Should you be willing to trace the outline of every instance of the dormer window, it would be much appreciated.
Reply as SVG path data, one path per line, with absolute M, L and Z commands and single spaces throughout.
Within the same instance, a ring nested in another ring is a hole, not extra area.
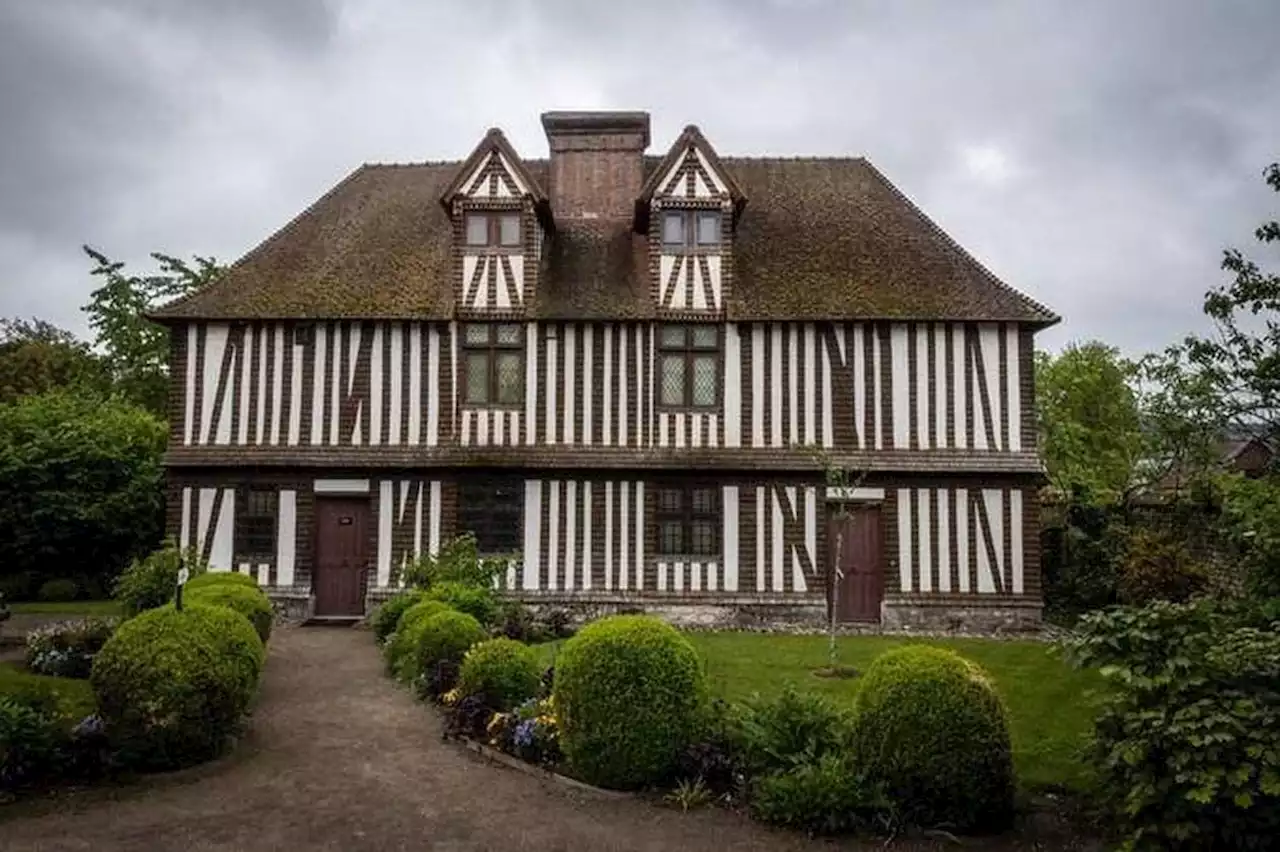
M 516 212 L 467 212 L 465 216 L 465 225 L 466 245 L 470 248 L 478 249 L 489 248 L 508 248 L 519 247 L 521 243 L 521 215 Z
M 718 246 L 721 241 L 721 215 L 720 211 L 694 210 L 668 210 L 663 213 L 662 226 L 662 235 L 664 247 L 672 249 L 706 248 Z

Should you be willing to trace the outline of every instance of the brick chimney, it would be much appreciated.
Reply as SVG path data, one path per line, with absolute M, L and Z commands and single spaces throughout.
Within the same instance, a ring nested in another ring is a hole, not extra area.
M 553 214 L 558 221 L 630 218 L 634 215 L 634 204 L 644 181 L 644 152 L 649 144 L 650 118 L 648 113 L 636 111 L 556 111 L 543 113 L 541 120 L 549 142 L 550 160 L 549 194 Z

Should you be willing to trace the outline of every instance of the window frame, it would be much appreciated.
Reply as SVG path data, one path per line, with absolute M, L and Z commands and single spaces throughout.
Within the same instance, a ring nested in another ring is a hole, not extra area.
M 655 521 L 655 553 L 658 558 L 681 557 L 695 561 L 700 560 L 721 559 L 723 555 L 723 493 L 719 486 L 706 481 L 674 482 L 669 481 L 656 483 L 653 512 Z M 708 551 L 698 551 L 693 545 L 695 523 L 709 522 L 712 536 L 711 546 Z M 674 523 L 680 524 L 682 548 L 676 549 L 666 549 L 663 531 L 665 525 Z M 694 496 L 695 491 L 707 491 L 713 503 L 708 511 L 696 511 Z M 676 510 L 664 509 L 664 492 L 677 492 L 680 496 L 680 508 Z
M 520 210 L 488 209 L 477 210 L 465 210 L 462 215 L 462 243 L 465 250 L 472 253 L 519 253 L 523 251 L 524 237 L 524 217 Z M 503 243 L 501 223 L 504 217 L 514 217 L 517 223 L 517 240 L 513 243 Z M 485 222 L 486 241 L 482 243 L 470 243 L 470 226 L 473 218 L 483 218 Z
M 461 394 L 460 405 L 469 408 L 523 409 L 528 391 L 526 384 L 527 355 L 526 350 L 526 333 L 523 324 L 511 322 L 465 322 L 460 324 L 461 374 L 460 390 Z M 502 401 L 498 399 L 498 370 L 499 354 L 517 354 L 519 362 L 519 394 L 517 399 L 512 401 Z M 485 354 L 487 389 L 486 400 L 479 403 L 470 399 L 471 366 L 471 355 L 479 353 Z M 487 339 L 483 343 L 469 341 L 468 330 L 471 326 L 487 328 Z M 507 343 L 501 342 L 498 333 L 499 327 L 515 328 L 517 332 L 517 342 Z
M 271 561 L 276 558 L 279 541 L 279 492 L 277 488 L 248 485 L 238 488 L 233 547 L 236 558 L 251 562 L 255 565 L 262 561 Z M 254 511 L 262 507 L 255 506 L 254 496 L 265 498 L 266 510 Z M 268 546 L 262 549 L 257 546 L 263 543 L 259 538 L 269 540 Z M 269 533 L 263 530 L 269 525 Z M 255 525 L 262 525 L 255 529 Z
M 700 252 L 717 253 L 721 251 L 725 243 L 723 235 L 723 210 L 708 208 L 693 207 L 689 208 L 663 208 L 659 225 L 659 237 L 664 253 L 696 253 Z M 702 216 L 715 216 L 718 221 L 715 230 L 716 240 L 713 244 L 698 241 L 698 222 Z M 680 242 L 668 242 L 666 228 L 667 217 L 680 217 L 682 238 Z
M 658 328 L 656 341 L 657 357 L 657 368 L 655 378 L 657 385 L 657 404 L 659 409 L 671 411 L 714 412 L 721 408 L 723 387 L 723 340 L 722 325 L 718 323 L 661 323 Z M 713 402 L 700 404 L 694 401 L 694 365 L 699 356 L 712 356 L 715 372 L 715 389 Z M 669 403 L 665 401 L 664 388 L 665 362 L 668 357 L 683 357 L 683 400 L 679 403 Z M 694 344 L 694 332 L 695 328 L 713 328 L 716 340 L 712 346 L 698 346 Z M 682 328 L 685 334 L 683 345 L 668 344 L 664 340 L 664 331 L 670 328 Z
M 524 481 L 518 478 L 502 476 L 461 478 L 457 485 L 457 527 L 459 534 L 470 533 L 476 538 L 478 553 L 486 557 L 518 555 L 523 545 L 524 497 Z M 511 548 L 495 549 L 488 547 L 495 533 L 501 538 L 510 537 Z

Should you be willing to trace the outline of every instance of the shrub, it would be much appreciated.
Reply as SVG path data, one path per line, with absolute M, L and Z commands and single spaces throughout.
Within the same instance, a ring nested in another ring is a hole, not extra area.
M 927 827 L 946 826 L 961 831 L 1001 829 L 1012 817 L 1014 784 L 1010 739 L 1004 705 L 982 669 L 952 652 L 929 646 L 915 645 L 889 651 L 872 662 L 857 696 L 853 743 L 857 760 L 875 782 L 882 782 L 906 821 Z
M 46 706 L 11 696 L 0 695 L 0 791 L 14 790 L 56 773 L 63 760 L 63 752 L 68 736 L 65 722 L 61 717 Z
M 46 580 L 40 587 L 37 595 L 39 600 L 49 602 L 65 602 L 75 600 L 81 591 L 74 580 L 66 578 Z
M 220 571 L 206 570 L 205 572 L 190 578 L 184 587 L 184 593 L 212 586 L 220 587 L 225 586 L 232 586 L 260 590 L 259 582 L 250 575 L 234 571 Z
M 180 550 L 173 541 L 169 539 L 162 548 L 139 560 L 135 560 L 120 576 L 115 585 L 114 596 L 120 600 L 126 616 L 132 616 L 144 611 L 162 606 L 173 600 L 180 569 L 185 565 L 194 577 L 205 572 L 207 566 L 194 549 Z
M 632 788 L 665 780 L 675 771 L 680 754 L 699 735 L 707 693 L 705 674 L 693 646 L 667 623 L 645 616 L 616 616 L 592 623 L 566 642 L 557 659 L 553 698 L 564 751 L 571 768 L 587 782 L 607 787 Z
M 1193 559 L 1187 548 L 1172 537 L 1149 530 L 1136 530 L 1130 534 L 1123 560 L 1120 565 L 1118 584 L 1119 598 L 1123 603 L 1141 605 L 1158 600 L 1183 602 L 1203 591 L 1208 581 L 1208 573 L 1203 565 Z
M 435 600 L 421 600 L 406 609 L 400 619 L 396 630 L 384 647 L 384 653 L 389 671 L 401 680 L 410 681 L 414 675 L 412 653 L 421 635 L 421 624 L 434 615 L 451 610 L 446 603 Z
M 437 554 L 424 553 L 406 569 L 402 579 L 407 586 L 419 588 L 429 588 L 445 582 L 453 582 L 476 588 L 492 589 L 495 577 L 506 573 L 507 561 L 500 558 L 480 558 L 475 537 L 469 533 L 457 537 L 445 544 Z
M 504 638 L 497 638 L 481 642 L 470 648 L 463 658 L 459 674 L 458 689 L 463 696 L 483 695 L 494 710 L 506 711 L 528 699 L 536 697 L 541 685 L 541 670 L 538 658 L 532 649 L 516 641 Z
M 32 572 L 26 571 L 0 575 L 0 598 L 11 602 L 28 600 L 32 592 L 35 580 L 35 576 Z
M 422 600 L 424 592 L 417 590 L 407 590 L 396 595 L 383 602 L 373 614 L 370 620 L 375 639 L 379 645 L 385 643 L 396 631 L 403 615 L 411 607 Z
M 250 588 L 238 583 L 222 581 L 217 583 L 207 583 L 189 591 L 184 590 L 184 604 L 216 606 L 226 607 L 244 616 L 251 624 L 263 643 L 269 640 L 273 624 L 274 612 L 270 602 L 264 593 L 257 587 Z
M 866 774 L 855 771 L 847 757 L 828 752 L 818 760 L 799 764 L 787 770 L 769 773 L 760 778 L 754 786 L 750 806 L 752 816 L 763 822 L 818 834 L 832 834 L 849 831 L 888 828 L 892 822 L 891 806 L 882 786 Z
M 798 692 L 788 684 L 775 700 L 765 700 L 757 696 L 744 704 L 737 716 L 734 733 L 735 747 L 748 773 L 759 774 L 785 771 L 802 765 L 815 764 L 827 755 L 840 754 L 849 748 L 851 716 L 840 711 L 819 694 Z
M 485 633 L 479 622 L 470 615 L 447 609 L 413 624 L 414 632 L 413 644 L 402 663 L 404 673 L 407 679 L 417 680 L 429 677 L 438 666 L 450 664 L 457 666 L 471 646 L 485 639 Z M 450 683 L 431 683 L 431 691 L 442 692 L 452 687 Z
M 85 679 L 89 677 L 93 659 L 118 626 L 118 620 L 107 618 L 87 618 L 78 620 L 59 622 L 35 629 L 27 633 L 26 650 L 26 666 L 33 673 L 60 677 Z
M 237 727 L 254 694 L 263 663 L 264 647 L 246 618 L 226 607 L 190 604 L 180 611 L 171 606 L 150 610 L 124 623 L 100 652 L 92 667 L 91 681 L 108 734 L 123 763 L 140 768 L 175 768 L 202 761 L 218 754 Z
M 1271 849 L 1280 831 L 1280 623 L 1274 606 L 1251 608 L 1200 601 L 1189 604 L 1158 602 L 1141 609 L 1115 609 L 1087 616 L 1064 645 L 1069 660 L 1080 666 L 1098 667 L 1110 685 L 1095 724 L 1095 759 L 1103 796 L 1129 837 L 1130 849 Z
M 458 611 L 468 614 L 482 624 L 489 624 L 494 622 L 497 611 L 497 601 L 494 591 L 490 588 L 472 586 L 454 581 L 445 581 L 431 587 L 426 592 L 427 599 L 441 601 Z

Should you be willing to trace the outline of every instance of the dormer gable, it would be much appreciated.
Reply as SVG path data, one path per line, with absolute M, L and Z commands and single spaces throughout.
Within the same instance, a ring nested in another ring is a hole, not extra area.
M 510 145 L 501 130 L 492 127 L 459 168 L 439 199 L 453 223 L 456 304 L 460 313 L 483 316 L 521 315 L 534 293 L 545 235 L 552 226 L 552 216 L 546 193 Z
M 636 206 L 636 229 L 648 233 L 651 275 L 654 282 L 653 297 L 660 313 L 699 317 L 719 315 L 724 311 L 726 286 L 731 277 L 733 235 L 737 218 L 745 202 L 745 195 L 697 127 L 687 126 L 642 187 Z

